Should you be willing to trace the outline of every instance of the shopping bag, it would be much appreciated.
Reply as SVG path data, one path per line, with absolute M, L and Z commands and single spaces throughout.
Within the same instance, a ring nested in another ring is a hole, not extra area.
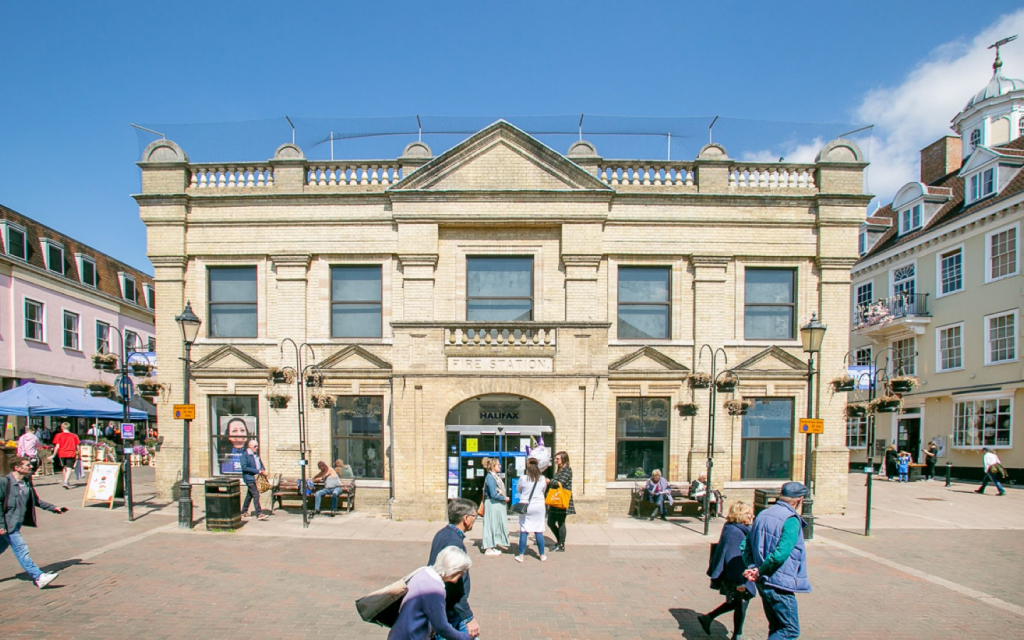
M 551 507 L 562 509 L 567 509 L 570 503 L 571 493 L 570 491 L 561 487 L 553 488 L 548 491 L 545 498 L 545 504 Z
M 355 601 L 356 608 L 360 616 L 364 621 L 374 623 L 390 629 L 396 622 L 405 596 L 408 592 L 407 582 L 423 568 L 419 568 L 400 580 L 360 598 Z
M 74 471 L 76 476 L 76 480 L 82 480 L 85 474 L 84 474 L 81 460 L 77 459 L 74 466 Z

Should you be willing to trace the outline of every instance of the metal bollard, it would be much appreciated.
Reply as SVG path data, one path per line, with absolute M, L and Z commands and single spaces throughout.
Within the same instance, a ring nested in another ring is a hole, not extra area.
M 945 487 L 949 487 L 951 483 L 951 471 L 952 463 L 947 461 L 946 466 L 946 474 Z

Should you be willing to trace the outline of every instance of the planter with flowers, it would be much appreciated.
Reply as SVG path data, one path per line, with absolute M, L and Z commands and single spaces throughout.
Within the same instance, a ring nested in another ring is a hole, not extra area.
M 912 391 L 919 386 L 919 382 L 917 378 L 912 376 L 897 376 L 889 379 L 889 386 L 893 393 L 907 393 Z
M 273 384 L 293 384 L 295 381 L 295 372 L 290 368 L 285 368 L 273 367 L 269 369 L 269 378 Z
M 117 354 L 101 353 L 97 353 L 91 357 L 94 369 L 105 371 L 113 371 L 117 365 L 118 359 Z
M 692 417 L 697 415 L 698 411 L 698 405 L 695 403 L 678 403 L 676 407 L 681 417 Z
M 729 393 L 734 392 L 740 381 L 737 375 L 731 371 L 727 371 L 719 376 L 716 381 L 716 388 L 718 392 L 725 393 Z
M 319 409 L 328 409 L 333 407 L 335 403 L 335 398 L 331 395 L 315 393 L 311 395 L 310 400 L 313 407 Z
M 902 407 L 902 401 L 900 397 L 894 395 L 892 396 L 882 396 L 874 400 L 869 403 L 869 410 L 875 413 L 895 413 Z
M 730 400 L 724 403 L 723 406 L 731 416 L 741 416 L 746 415 L 748 411 L 752 406 L 754 402 L 746 400 L 736 399 L 734 400 Z
M 854 391 L 856 387 L 856 379 L 848 375 L 843 375 L 832 379 L 829 383 L 834 393 L 839 392 L 847 392 Z
M 154 398 L 160 395 L 165 389 L 165 385 L 155 381 L 147 380 L 139 383 L 136 387 L 139 394 L 147 398 Z
M 287 408 L 289 402 L 292 396 L 279 394 L 269 394 L 267 397 L 270 408 L 275 409 L 282 409 Z
M 847 418 L 858 418 L 863 417 L 867 414 L 868 406 L 866 403 L 859 402 L 861 403 L 850 403 L 845 406 L 845 414 Z
M 132 375 L 139 377 L 148 377 L 153 371 L 155 367 L 147 362 L 132 362 L 129 366 L 132 371 Z
M 101 380 L 97 380 L 89 383 L 85 386 L 89 394 L 94 397 L 104 397 L 109 398 L 114 395 L 114 386 L 111 384 Z
M 321 387 L 323 384 L 324 377 L 322 373 L 318 372 L 315 372 L 306 374 L 305 379 L 305 383 L 306 387 L 311 388 Z
M 691 389 L 706 389 L 710 387 L 711 379 L 710 375 L 706 373 L 696 372 L 690 375 L 687 380 L 688 384 Z

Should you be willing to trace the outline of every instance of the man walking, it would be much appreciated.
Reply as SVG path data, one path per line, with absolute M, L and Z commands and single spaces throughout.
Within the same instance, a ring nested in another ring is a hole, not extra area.
M 806 524 L 799 514 L 805 498 L 809 493 L 808 488 L 799 482 L 787 482 L 782 487 L 776 504 L 761 512 L 755 520 L 748 536 L 741 545 L 743 560 L 748 569 L 743 573 L 744 577 L 757 583 L 766 617 L 769 623 L 769 640 L 798 639 L 800 632 L 796 593 L 806 593 L 812 591 L 807 572 L 803 528 Z
M 70 427 L 69 423 L 65 421 L 60 424 L 61 431 L 53 437 L 54 451 L 54 458 L 60 461 L 60 464 L 63 469 L 63 483 L 62 485 L 64 489 L 71 489 L 70 482 L 70 476 L 79 455 L 80 441 L 77 435 L 70 432 Z
M 0 555 L 10 546 L 17 560 L 29 575 L 37 587 L 44 588 L 58 576 L 57 572 L 43 573 L 30 557 L 28 548 L 21 533 L 22 525 L 36 527 L 35 506 L 56 514 L 66 513 L 67 507 L 58 507 L 40 500 L 31 482 L 32 468 L 30 461 L 23 457 L 17 456 L 12 459 L 12 472 L 0 480 L 0 505 L 2 505 L 3 518 L 0 524 Z
M 983 495 L 989 482 L 993 483 L 997 489 L 999 497 L 1005 495 L 1005 491 L 999 480 L 999 476 L 1002 469 L 1001 462 L 997 455 L 987 448 L 983 448 L 984 455 L 983 462 L 985 473 L 982 484 L 975 492 Z
M 262 512 L 260 497 L 255 478 L 258 474 L 266 477 L 266 472 L 258 453 L 259 446 L 257 439 L 250 439 L 246 451 L 241 454 L 241 465 L 242 479 L 248 490 L 247 494 L 243 503 L 242 511 L 243 517 L 248 517 L 248 509 L 251 502 L 255 501 L 255 512 L 259 521 L 264 521 L 269 519 L 267 515 Z
M 449 524 L 434 535 L 427 565 L 433 565 L 440 551 L 449 546 L 454 546 L 465 552 L 464 535 L 473 528 L 477 514 L 477 505 L 469 500 L 461 498 L 449 499 L 447 512 Z M 469 571 L 465 571 L 460 579 L 453 583 L 445 583 L 446 595 L 446 613 L 449 623 L 458 630 L 467 633 L 472 637 L 479 637 L 479 627 L 468 604 L 470 589 L 470 580 Z

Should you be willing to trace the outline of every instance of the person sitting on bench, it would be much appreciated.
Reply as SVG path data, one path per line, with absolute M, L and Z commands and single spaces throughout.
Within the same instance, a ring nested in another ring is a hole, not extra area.
M 314 513 L 319 514 L 323 496 L 330 494 L 332 499 L 331 516 L 337 509 L 338 497 L 343 491 L 343 486 L 337 472 L 323 461 L 318 462 L 319 473 L 313 479 L 314 484 L 319 481 L 324 481 L 324 488 L 316 491 L 315 496 Z
M 706 472 L 702 472 L 690 485 L 688 493 L 689 498 L 703 504 L 705 496 L 708 492 Z M 711 515 L 717 517 L 720 492 L 716 490 L 712 489 L 709 498 Z
M 667 508 L 673 504 L 673 500 L 670 487 L 666 480 L 662 477 L 660 470 L 656 469 L 652 471 L 651 477 L 645 485 L 645 492 L 648 500 L 657 504 L 657 510 L 651 514 L 650 519 L 654 520 L 656 516 L 660 515 L 661 519 L 665 520 Z

